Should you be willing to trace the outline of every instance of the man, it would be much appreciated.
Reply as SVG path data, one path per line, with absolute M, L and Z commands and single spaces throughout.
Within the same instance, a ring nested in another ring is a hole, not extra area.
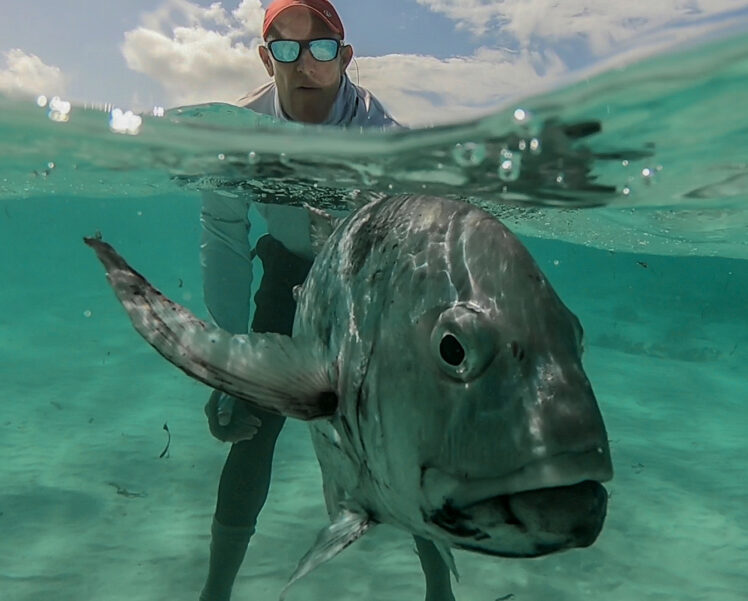
M 240 102 L 242 106 L 283 120 L 347 127 L 387 128 L 399 125 L 368 91 L 353 84 L 344 73 L 353 56 L 353 47 L 344 43 L 344 27 L 336 10 L 328 0 L 274 0 L 266 10 L 262 34 L 266 44 L 258 50 L 271 81 Z M 212 434 L 219 439 L 233 443 L 222 472 L 213 524 L 208 577 L 200 597 L 201 601 L 227 601 L 268 490 L 275 442 L 285 418 L 249 407 L 215 391 L 205 408 Z M 218 326 L 235 333 L 247 332 L 252 274 L 248 211 L 251 200 L 230 199 L 213 193 L 204 193 L 201 219 L 204 231 L 202 249 L 205 303 Z M 256 207 L 267 223 L 268 235 L 261 237 L 255 250 L 263 264 L 264 274 L 256 297 L 252 331 L 291 334 L 295 307 L 291 289 L 304 280 L 313 260 L 307 212 L 295 207 L 260 204 Z M 416 544 L 427 582 L 426 601 L 453 601 L 449 572 L 432 543 L 416 537 Z

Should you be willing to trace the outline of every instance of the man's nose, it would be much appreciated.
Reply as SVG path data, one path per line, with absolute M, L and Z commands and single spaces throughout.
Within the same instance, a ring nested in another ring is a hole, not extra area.
M 316 65 L 316 61 L 308 48 L 302 48 L 299 57 L 297 61 L 297 70 L 301 72 L 308 72 L 313 71 Z

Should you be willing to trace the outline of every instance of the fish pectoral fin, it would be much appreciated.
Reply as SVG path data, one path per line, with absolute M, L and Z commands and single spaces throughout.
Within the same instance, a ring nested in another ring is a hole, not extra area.
M 126 310 L 134 327 L 161 355 L 195 379 L 266 410 L 305 420 L 332 415 L 337 409 L 337 397 L 332 379 L 333 365 L 325 362 L 320 349 L 314 341 L 293 338 L 279 334 L 259 334 L 233 335 L 198 318 L 185 308 L 168 299 L 125 262 L 110 245 L 96 238 L 85 238 L 85 243 L 92 247 L 105 267 L 108 279 L 116 295 Z
M 280 601 L 283 601 L 290 586 L 323 563 L 327 562 L 365 534 L 375 523 L 363 512 L 352 511 L 348 509 L 342 509 L 333 522 L 319 533 L 313 546 L 300 561 L 296 569 L 281 592 Z
M 436 548 L 445 563 L 454 576 L 458 583 L 460 579 L 455 560 L 453 555 L 449 546 L 442 542 L 433 540 L 432 542 Z

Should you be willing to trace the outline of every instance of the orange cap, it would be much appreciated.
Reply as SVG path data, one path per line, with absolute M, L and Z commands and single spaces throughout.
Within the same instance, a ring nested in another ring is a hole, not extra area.
M 274 0 L 268 7 L 265 13 L 262 31 L 263 40 L 265 39 L 270 28 L 274 20 L 286 9 L 296 6 L 301 6 L 307 8 L 318 16 L 335 32 L 344 38 L 344 28 L 341 20 L 334 6 L 327 0 Z

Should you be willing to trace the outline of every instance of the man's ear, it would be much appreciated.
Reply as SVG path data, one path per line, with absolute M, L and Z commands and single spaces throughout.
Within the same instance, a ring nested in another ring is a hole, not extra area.
M 270 77 L 274 77 L 274 69 L 272 61 L 268 51 L 265 46 L 259 46 L 258 49 L 260 57 L 264 65 L 267 72 Z
M 342 70 L 345 71 L 349 65 L 353 57 L 354 52 L 352 45 L 346 45 L 341 48 Z

